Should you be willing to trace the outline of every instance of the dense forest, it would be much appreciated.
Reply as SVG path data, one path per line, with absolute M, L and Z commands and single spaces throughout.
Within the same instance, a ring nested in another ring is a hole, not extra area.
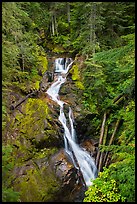
M 48 160 L 60 150 L 64 145 L 60 137 L 61 126 L 57 120 L 57 115 L 52 109 L 52 104 L 41 89 L 41 82 L 46 72 L 51 70 L 51 58 L 64 57 L 70 57 L 74 60 L 74 64 L 70 70 L 68 77 L 68 91 L 66 85 L 62 87 L 61 91 L 64 98 L 71 88 L 77 105 L 80 105 L 79 116 L 75 112 L 77 126 L 79 143 L 88 138 L 96 141 L 98 145 L 96 147 L 96 163 L 98 170 L 98 176 L 84 193 L 84 197 L 83 202 L 135 202 L 135 55 L 135 2 L 2 2 L 2 202 L 40 202 L 57 201 L 62 193 L 60 186 L 60 182 L 53 172 L 48 169 Z M 53 80 L 49 80 L 50 85 Z M 76 106 L 72 107 L 75 111 Z

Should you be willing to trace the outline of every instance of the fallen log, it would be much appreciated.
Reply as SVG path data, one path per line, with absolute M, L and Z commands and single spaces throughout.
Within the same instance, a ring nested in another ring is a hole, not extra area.
M 36 90 L 34 91 L 26 96 L 26 97 L 18 101 L 15 105 L 11 105 L 10 108 L 10 110 L 13 110 L 23 103 L 25 100 L 33 95 L 34 95 L 39 92 L 37 91 L 39 90 Z
M 119 99 L 123 98 L 124 94 L 122 94 L 118 95 L 115 99 L 114 97 L 113 103 L 117 103 L 115 102 L 119 101 Z

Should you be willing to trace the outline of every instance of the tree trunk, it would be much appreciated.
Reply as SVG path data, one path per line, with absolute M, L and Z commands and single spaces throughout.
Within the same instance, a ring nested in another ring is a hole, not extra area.
M 103 164 L 103 160 L 104 152 L 101 152 L 99 163 L 98 172 L 102 171 Z M 103 145 L 105 145 L 107 136 L 108 129 L 108 125 L 106 125 L 105 132 L 104 131 Z
M 103 120 L 101 130 L 99 142 L 99 146 L 102 144 L 104 132 L 106 119 L 106 113 L 105 111 L 103 118 Z M 100 155 L 100 153 L 99 149 L 97 154 L 96 161 L 96 166 L 98 166 L 99 159 Z
M 56 18 L 56 16 L 54 16 L 55 20 L 55 28 L 56 34 L 58 37 L 58 26 Z
M 112 143 L 114 139 L 114 137 L 118 128 L 120 121 L 120 119 L 118 119 L 115 125 L 115 127 L 109 142 L 109 146 L 108 144 L 109 147 Z M 109 152 L 106 152 L 104 159 L 105 166 L 107 166 L 108 162 L 108 156 Z
M 54 37 L 55 33 L 54 20 L 54 16 L 52 14 L 52 34 Z
M 71 3 L 67 2 L 67 12 L 68 22 L 70 25 L 70 4 Z
M 95 49 L 96 39 L 95 31 L 96 17 L 96 4 L 97 3 L 93 2 L 91 4 L 91 9 L 89 22 L 90 28 L 90 43 L 92 47 L 92 55 L 96 54 L 95 53 Z
M 122 99 L 123 101 L 123 99 L 125 95 L 123 94 L 118 95 L 114 100 L 113 103 L 114 103 L 118 104 Z

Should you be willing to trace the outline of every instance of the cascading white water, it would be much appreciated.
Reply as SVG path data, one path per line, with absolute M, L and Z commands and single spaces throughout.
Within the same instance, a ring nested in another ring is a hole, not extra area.
M 88 186 L 92 185 L 91 179 L 92 180 L 96 179 L 97 169 L 94 160 L 89 154 L 89 153 L 84 150 L 78 145 L 76 141 L 77 141 L 76 134 L 73 123 L 74 123 L 74 119 L 72 110 L 69 106 L 69 114 L 68 112 L 69 118 L 69 128 L 67 125 L 67 120 L 64 113 L 63 108 L 63 104 L 66 102 L 61 101 L 59 98 L 59 91 L 62 84 L 66 81 L 66 77 L 65 74 L 67 74 L 73 62 L 70 58 L 65 58 L 67 59 L 61 58 L 59 58 L 55 60 L 55 72 L 58 72 L 57 82 L 56 80 L 47 91 L 46 93 L 52 98 L 52 100 L 58 103 L 60 107 L 60 111 L 59 120 L 61 123 L 64 129 L 64 138 L 65 150 L 66 152 L 70 157 L 75 167 L 75 168 L 79 169 L 79 167 L 83 177 L 87 187 Z

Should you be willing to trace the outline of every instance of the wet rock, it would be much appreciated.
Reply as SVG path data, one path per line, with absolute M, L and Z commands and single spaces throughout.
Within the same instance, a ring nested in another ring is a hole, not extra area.
M 21 191 L 23 192 L 21 198 L 21 202 L 30 202 L 43 201 L 48 202 L 46 201 L 53 202 L 80 202 L 83 200 L 84 196 L 85 189 L 83 185 L 78 180 L 77 172 L 66 153 L 65 153 L 64 149 L 60 149 L 59 152 L 55 153 L 55 154 L 48 157 L 39 158 L 33 159 L 19 166 L 14 168 L 14 174 L 16 178 L 13 182 L 13 185 L 16 190 Z M 33 184 L 33 191 L 31 190 L 32 186 Z M 44 197 L 41 195 L 45 195 Z
M 96 145 L 96 141 L 95 141 L 91 139 L 86 139 L 85 141 L 81 143 L 81 146 L 89 153 L 90 153 L 91 156 L 95 158 L 97 153 Z
M 64 149 L 61 149 L 59 152 L 52 156 L 51 157 L 49 164 L 51 168 L 54 172 L 57 177 L 61 182 L 60 191 L 56 194 L 57 197 L 55 201 L 66 202 L 75 202 L 75 200 L 77 200 L 82 201 L 84 194 L 85 189 L 82 184 L 80 179 L 78 177 L 76 168 L 75 168 L 71 162 L 71 160 L 66 153 Z M 82 195 L 81 197 L 80 199 L 80 195 Z
M 44 74 L 42 79 L 39 85 L 41 91 L 44 91 L 42 92 L 46 91 L 49 86 L 49 84 L 53 81 L 54 77 L 53 72 L 46 71 Z
M 75 184 L 76 178 L 76 170 L 73 165 L 68 159 L 64 150 L 65 149 L 61 149 L 60 151 L 53 156 L 51 157 L 50 162 L 51 167 L 54 171 L 57 176 L 62 182 L 63 185 L 65 185 L 65 183 L 70 184 L 68 185 L 73 186 Z
M 77 116 L 76 114 L 77 117 L 75 117 L 75 124 L 76 124 L 75 126 L 77 134 L 79 141 L 80 142 L 81 142 L 88 138 L 91 138 L 91 135 L 93 139 L 93 136 L 95 132 L 95 131 L 92 125 L 92 119 L 97 115 L 89 113 L 90 114 L 88 114 L 80 112 Z

